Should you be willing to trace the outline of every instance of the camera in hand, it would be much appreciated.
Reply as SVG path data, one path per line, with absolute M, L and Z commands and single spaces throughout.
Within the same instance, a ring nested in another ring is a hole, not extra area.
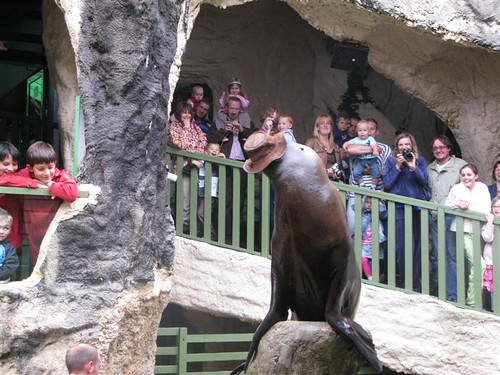
M 327 172 L 331 173 L 337 177 L 339 179 L 341 179 L 343 177 L 343 173 L 341 169 L 339 167 L 338 163 L 334 163 L 327 171 Z
M 406 161 L 413 161 L 413 156 L 412 152 L 408 149 L 404 149 L 402 153 L 403 156 Z

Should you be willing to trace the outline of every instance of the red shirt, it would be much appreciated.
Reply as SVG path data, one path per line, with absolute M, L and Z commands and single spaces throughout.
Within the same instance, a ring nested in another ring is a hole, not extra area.
M 24 196 L 23 201 L 24 227 L 30 249 L 30 257 L 32 264 L 36 263 L 42 241 L 48 228 L 60 205 L 63 201 L 72 202 L 76 200 L 79 193 L 77 184 L 67 172 L 56 168 L 55 174 L 52 180 L 53 182 L 48 189 L 51 195 L 50 197 L 46 196 Z M 32 178 L 33 176 L 26 167 L 17 173 L 19 175 L 28 178 Z

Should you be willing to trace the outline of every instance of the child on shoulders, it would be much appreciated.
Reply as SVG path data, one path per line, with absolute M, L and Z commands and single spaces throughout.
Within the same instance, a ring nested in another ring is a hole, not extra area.
M 191 107 L 193 112 L 196 111 L 197 108 L 200 102 L 203 100 L 204 96 L 204 91 L 203 87 L 199 85 L 195 85 L 192 89 L 192 96 L 187 101 L 187 105 L 188 103 Z
M 366 166 L 369 167 L 372 180 L 371 189 L 375 190 L 380 178 L 380 169 L 377 157 L 379 154 L 377 143 L 373 137 L 369 135 L 370 129 L 370 124 L 366 121 L 362 120 L 357 125 L 357 130 L 358 136 L 346 142 L 352 145 L 359 145 L 370 146 L 372 149 L 372 153 L 368 154 L 361 154 L 356 157 L 356 163 L 353 169 L 353 178 L 360 186 L 363 181 L 363 171 Z
M 220 110 L 218 111 L 222 112 L 226 111 L 226 104 L 228 99 L 233 96 L 238 98 L 242 102 L 242 107 L 241 111 L 243 112 L 249 106 L 250 102 L 247 97 L 243 90 L 242 84 L 238 77 L 234 77 L 229 83 L 227 87 L 227 91 L 228 92 L 224 91 L 219 99 Z

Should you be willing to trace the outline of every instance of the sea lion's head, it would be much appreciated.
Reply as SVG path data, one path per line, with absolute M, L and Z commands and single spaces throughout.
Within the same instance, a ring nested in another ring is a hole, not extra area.
M 261 172 L 272 162 L 282 157 L 286 150 L 286 142 L 282 132 L 272 135 L 262 132 L 257 132 L 250 135 L 245 143 L 244 148 L 249 158 L 244 162 L 244 170 L 248 173 L 257 173 Z

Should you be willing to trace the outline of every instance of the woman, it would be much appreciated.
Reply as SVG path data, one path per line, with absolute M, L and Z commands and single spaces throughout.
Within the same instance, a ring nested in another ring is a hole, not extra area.
M 385 163 L 383 181 L 386 190 L 391 193 L 422 200 L 429 200 L 430 197 L 428 187 L 428 175 L 425 161 L 420 155 L 414 138 L 411 134 L 405 133 L 401 133 L 396 137 L 395 142 L 394 155 L 389 157 Z M 404 252 L 405 242 L 412 243 L 413 265 L 413 288 L 416 292 L 421 290 L 421 253 L 420 230 L 420 207 L 413 207 L 412 222 L 413 233 L 411 237 L 405 239 L 404 230 L 405 225 L 403 204 L 396 204 L 395 220 L 396 244 L 396 257 L 397 287 L 405 288 L 405 261 Z
M 333 119 L 328 115 L 319 115 L 316 119 L 313 133 L 314 137 L 307 140 L 305 145 L 313 149 L 319 156 L 325 166 L 329 178 L 335 181 L 344 180 L 344 176 L 342 168 L 343 151 L 334 143 L 333 136 Z
M 481 182 L 477 181 L 479 177 L 477 167 L 471 164 L 466 164 L 460 170 L 460 178 L 461 182 L 452 187 L 446 199 L 445 205 L 465 211 L 475 211 L 487 214 L 490 212 L 490 203 L 487 186 Z M 463 219 L 464 245 L 464 254 L 469 265 L 469 270 L 468 287 L 466 299 L 466 305 L 470 306 L 474 306 L 474 275 L 473 252 L 473 225 L 471 219 Z M 454 219 L 450 227 L 451 231 L 456 232 L 456 220 Z M 481 270 L 484 271 L 484 262 L 482 258 Z
M 495 182 L 492 184 L 487 186 L 490 194 L 490 199 L 494 199 L 495 197 L 500 196 L 500 161 L 496 161 L 493 167 L 492 176 L 492 177 Z
M 168 144 L 173 147 L 182 150 L 190 152 L 204 154 L 207 140 L 205 135 L 193 120 L 191 106 L 185 103 L 178 106 L 175 116 L 172 120 L 169 128 L 168 137 Z M 190 181 L 189 172 L 193 164 L 191 158 L 184 158 L 183 165 L 183 191 L 184 195 L 183 210 L 183 230 L 186 234 L 189 230 L 189 222 L 190 200 L 189 194 L 190 190 Z

